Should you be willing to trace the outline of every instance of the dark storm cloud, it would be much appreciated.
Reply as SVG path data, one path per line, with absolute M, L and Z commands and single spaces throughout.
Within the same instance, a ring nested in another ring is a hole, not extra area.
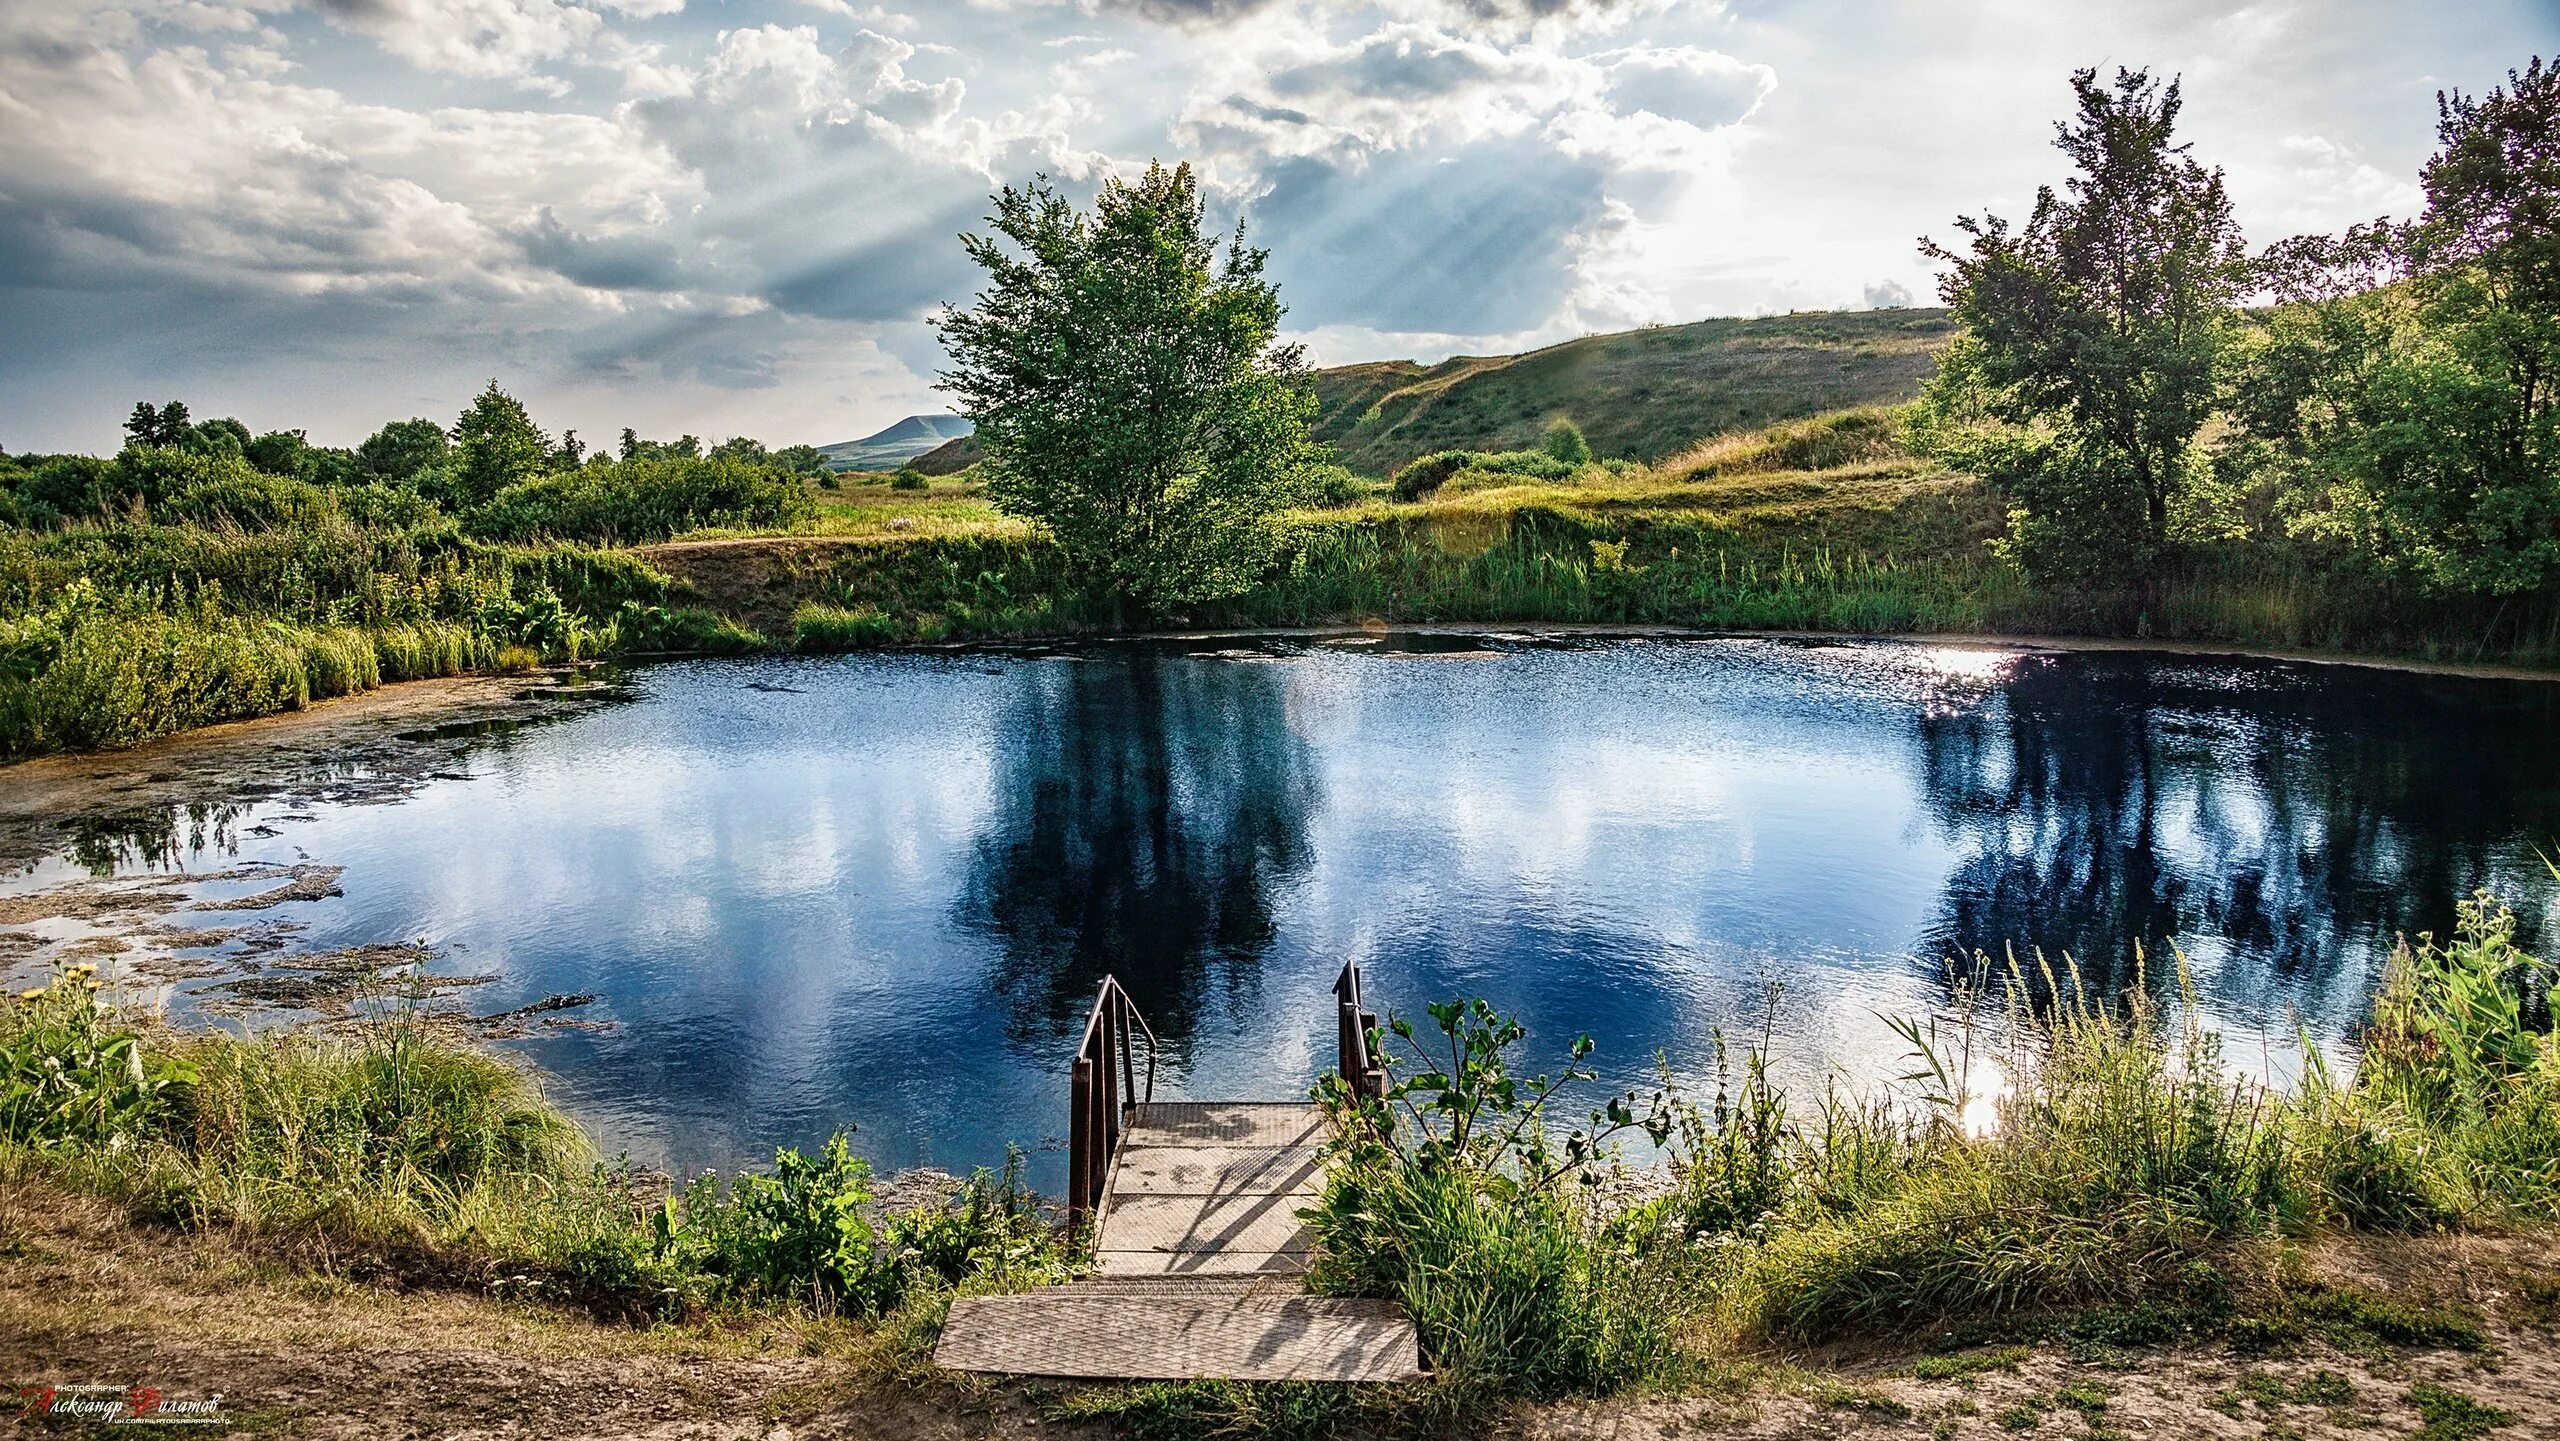
M 1269 187 L 1250 212 L 1254 243 L 1268 247 L 1292 326 L 1348 324 L 1399 332 L 1493 334 L 1530 329 L 1551 319 L 1571 291 L 1574 275 L 1568 238 L 1602 212 L 1604 171 L 1526 140 L 1489 142 L 1446 153 L 1384 152 L 1359 165 L 1314 158 L 1282 162 L 1269 171 Z

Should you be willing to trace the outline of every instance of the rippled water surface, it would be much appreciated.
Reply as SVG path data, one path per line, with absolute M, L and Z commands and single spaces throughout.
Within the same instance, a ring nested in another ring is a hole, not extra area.
M 1063 1127 L 1065 1062 L 1099 976 L 1117 972 L 1167 1043 L 1162 1088 L 1193 1095 L 1294 1096 L 1332 1059 L 1327 985 L 1344 959 L 1362 960 L 1386 1004 L 1477 994 L 1518 1013 L 1550 1048 L 1587 1031 L 1611 1080 L 1641 1081 L 1658 1053 L 1696 1077 L 1716 1025 L 1753 1028 L 1776 985 L 1775 1046 L 1790 1076 L 1897 1072 L 1900 1048 L 1879 1018 L 1948 1005 L 1948 957 L 2038 943 L 2111 985 L 2130 977 L 2133 943 L 2184 946 L 2200 1003 L 2246 1064 L 2273 1063 L 2298 1022 L 2331 1047 L 2350 1033 L 2398 931 L 2446 927 L 2453 899 L 2480 884 L 2504 887 L 2540 926 L 2550 885 L 2534 850 L 2560 836 L 2560 686 L 2180 656 L 1758 641 L 1417 636 L 671 664 L 636 671 L 634 701 L 484 742 L 466 768 L 390 804 L 317 806 L 302 825 L 237 828 L 184 864 L 303 858 L 344 867 L 341 896 L 297 910 L 310 947 L 424 939 L 442 971 L 499 977 L 462 995 L 481 1012 L 587 991 L 598 1028 L 522 1041 L 559 1097 L 637 1159 L 727 1167 L 851 1122 L 880 1163 L 970 1166 Z

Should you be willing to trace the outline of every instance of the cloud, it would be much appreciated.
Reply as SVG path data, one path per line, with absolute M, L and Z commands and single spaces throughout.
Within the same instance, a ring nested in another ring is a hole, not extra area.
M 1574 287 L 1567 239 L 1602 214 L 1606 175 L 1596 166 L 1569 160 L 1532 139 L 1491 139 L 1450 152 L 1387 151 L 1348 164 L 1311 156 L 1275 166 L 1250 212 L 1254 243 L 1268 247 L 1292 327 L 1352 323 L 1387 331 L 1480 334 L 1528 329 L 1551 317 Z
M 1914 295 L 1909 286 L 1897 280 L 1887 279 L 1866 284 L 1861 291 L 1864 307 L 1871 310 L 1908 308 L 1914 304 Z
M 1708 131 L 1739 123 L 1751 116 L 1777 85 L 1777 73 L 1768 65 L 1748 63 L 1717 51 L 1691 47 L 1635 49 L 1621 52 L 1607 62 L 1607 97 L 1619 113 L 1640 111 Z
M 313 8 L 334 24 L 366 35 L 391 54 L 422 69 L 482 77 L 529 76 L 543 63 L 584 52 L 604 34 L 605 20 L 599 11 L 559 0 L 312 0 Z

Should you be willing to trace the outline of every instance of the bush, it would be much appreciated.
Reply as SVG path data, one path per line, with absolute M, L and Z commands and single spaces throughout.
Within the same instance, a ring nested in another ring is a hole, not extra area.
M 160 509 L 164 517 L 186 523 L 215 527 L 231 526 L 246 530 L 281 530 L 297 524 L 310 524 L 338 514 L 338 504 L 332 492 L 300 480 L 260 473 L 242 466 L 237 473 L 195 482 L 170 497 Z
M 1644 1265 L 1644 1217 L 1613 1213 L 1596 1191 L 1612 1135 L 1642 1123 L 1667 1138 L 1670 1112 L 1659 1107 L 1639 1122 L 1629 1097 L 1593 1114 L 1590 1127 L 1559 1139 L 1550 1134 L 1548 1108 L 1563 1086 L 1592 1078 L 1579 1064 L 1590 1046 L 1576 1041 L 1572 1063 L 1558 1076 L 1515 1081 L 1507 1057 L 1525 1032 L 1480 1002 L 1430 1008 L 1448 1055 L 1445 1063 L 1415 1045 L 1413 1026 L 1398 1018 L 1389 1027 L 1410 1049 L 1383 1104 L 1353 1104 L 1334 1082 L 1328 1089 L 1337 1131 L 1324 1192 L 1308 1216 L 1319 1249 L 1310 1287 L 1323 1293 L 1398 1299 L 1412 1313 L 1431 1364 L 1457 1393 L 1553 1395 L 1610 1389 L 1658 1370 L 1673 1354 L 1673 1318 L 1662 1294 L 1663 1267 Z
M 717 1297 L 803 1302 L 823 1314 L 879 1315 L 899 1307 L 914 1290 L 943 1288 L 967 1282 L 1014 1287 L 1066 1279 L 1064 1256 L 1036 1199 L 1021 1183 L 1017 1155 L 1001 1174 L 980 1172 L 941 1201 L 880 1217 L 873 1211 L 868 1163 L 851 1154 L 847 1133 L 838 1133 L 812 1158 L 790 1147 L 778 1148 L 770 1174 L 747 1173 L 726 1184 L 706 1172 L 653 1215 L 650 1269 L 702 1275 Z
M 1338 508 L 1354 504 L 1369 497 L 1375 489 L 1372 483 L 1343 466 L 1328 464 L 1310 468 L 1305 493 L 1310 504 L 1328 508 Z
M 908 492 L 923 491 L 929 488 L 929 478 L 921 471 L 909 466 L 899 468 L 891 477 L 888 483 L 890 490 Z
M 195 1081 L 194 1069 L 158 1047 L 146 1047 L 136 1033 L 113 1028 L 94 998 L 100 986 L 92 966 L 65 969 L 49 986 L 22 992 L 0 1024 L 0 1140 L 39 1148 L 124 1145 L 148 1133 L 172 1087 L 183 1088 Z
M 804 653 L 826 653 L 869 649 L 908 642 L 916 638 L 916 627 L 871 605 L 852 609 L 807 602 L 797 609 L 793 618 L 793 647 Z
M 1550 423 L 1542 437 L 1539 449 L 1545 455 L 1563 465 L 1577 468 L 1592 463 L 1594 456 L 1581 430 L 1568 418 L 1560 418 Z
M 812 519 L 816 506 L 795 477 L 769 466 L 725 457 L 706 458 L 673 455 L 600 462 L 511 484 L 465 517 L 465 526 L 473 535 L 520 542 L 542 538 L 629 543 L 663 539 L 688 531 L 718 526 L 785 528 Z

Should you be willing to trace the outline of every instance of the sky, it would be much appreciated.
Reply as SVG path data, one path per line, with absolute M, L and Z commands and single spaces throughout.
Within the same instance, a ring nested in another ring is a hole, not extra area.
M 2184 78 L 2184 135 L 2226 175 L 2253 243 L 2414 210 L 2439 88 L 2485 89 L 2536 53 L 2560 53 L 2560 0 L 1377 0 L 888 0 L 8 0 L 0 6 L 0 449 L 111 451 L 133 401 L 150 397 L 346 445 L 397 417 L 450 418 L 494 378 L 554 431 L 831 443 L 946 406 L 930 314 L 978 288 L 956 236 L 983 227 L 990 191 L 1046 173 L 1077 197 L 1156 158 L 1196 166 L 1215 215 L 1270 248 L 1290 331 L 1319 363 L 1512 351 L 1577 335 L 1721 315 L 1929 302 L 1935 283 L 1915 244 L 1967 213 L 2021 214 L 2062 169 L 2051 141 L 2075 67 L 2132 65 Z

